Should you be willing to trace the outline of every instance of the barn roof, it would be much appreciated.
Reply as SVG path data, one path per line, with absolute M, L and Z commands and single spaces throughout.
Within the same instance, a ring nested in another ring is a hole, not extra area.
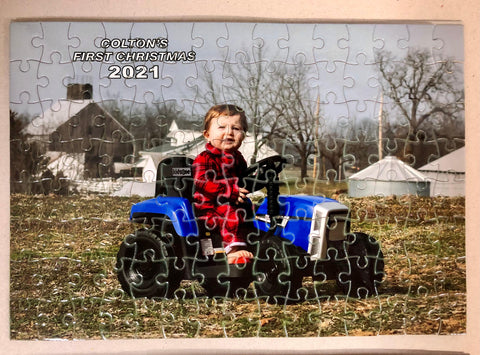
M 53 105 L 41 115 L 34 118 L 31 123 L 24 128 L 23 133 L 35 136 L 44 135 L 48 135 L 54 132 L 58 127 L 66 122 L 74 115 L 94 101 L 90 100 L 80 100 L 76 101 L 66 100 L 60 100 Z
M 462 147 L 434 161 L 419 168 L 418 170 L 423 171 L 448 172 L 465 173 L 465 147 Z
M 406 181 L 410 182 L 417 181 L 425 181 L 426 177 L 421 173 L 392 155 L 387 157 L 373 164 L 361 171 L 349 177 L 350 180 L 357 180 L 392 181 Z
M 97 103 L 92 100 L 59 100 L 41 115 L 36 117 L 24 128 L 23 133 L 34 136 L 38 136 L 49 135 L 71 119 L 76 115 L 81 113 L 82 111 L 91 109 L 100 111 L 106 117 L 107 117 L 116 123 L 116 125 L 133 137 L 133 135 L 114 117 Z

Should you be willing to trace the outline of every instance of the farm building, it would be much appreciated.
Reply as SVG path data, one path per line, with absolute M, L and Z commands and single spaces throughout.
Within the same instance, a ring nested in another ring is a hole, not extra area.
M 67 87 L 67 100 L 61 100 L 40 116 L 35 118 L 23 131 L 29 138 L 43 144 L 50 155 L 58 160 L 56 165 L 59 169 L 62 164 L 68 161 L 82 162 L 82 179 L 110 177 L 120 173 L 124 159 L 128 156 L 135 156 L 134 138 L 119 122 L 99 105 L 91 100 L 91 85 L 72 84 Z M 76 168 L 76 172 L 80 171 Z
M 352 197 L 379 196 L 402 195 L 407 195 L 430 196 L 430 182 L 425 175 L 414 169 L 394 156 L 388 156 L 363 170 L 349 177 L 348 182 L 348 194 Z
M 143 182 L 149 182 L 154 181 L 156 174 L 156 170 L 159 162 L 168 156 L 177 155 L 186 155 L 193 158 L 205 149 L 206 141 L 201 131 L 179 129 L 175 121 L 172 121 L 167 137 L 170 138 L 170 142 L 153 148 L 149 150 L 139 152 L 140 158 L 134 167 L 141 172 Z M 253 137 L 247 135 L 240 148 L 240 151 L 248 163 L 254 155 L 255 143 Z M 278 153 L 267 145 L 265 143 L 258 151 L 255 159 L 260 160 L 269 156 L 277 155 Z
M 465 196 L 465 147 L 462 147 L 430 163 L 423 166 L 418 169 L 421 173 L 425 175 L 430 182 L 430 194 L 433 196 Z
M 154 195 L 157 170 L 159 162 L 169 156 L 178 155 L 185 155 L 193 158 L 205 149 L 206 141 L 201 131 L 185 129 L 179 129 L 175 121 L 172 121 L 167 137 L 170 138 L 168 143 L 155 147 L 151 149 L 139 152 L 139 158 L 134 167 L 137 172 L 137 176 L 141 176 L 141 181 L 126 181 L 121 188 L 113 193 L 114 196 L 128 196 L 132 195 L 149 196 Z M 248 163 L 255 154 L 254 152 L 255 144 L 253 137 L 247 135 L 240 149 Z M 269 156 L 277 155 L 278 153 L 266 145 L 261 146 L 256 155 L 256 159 L 259 160 Z

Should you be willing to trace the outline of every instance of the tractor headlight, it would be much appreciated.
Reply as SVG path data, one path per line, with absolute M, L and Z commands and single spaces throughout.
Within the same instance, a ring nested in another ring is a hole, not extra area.
M 325 235 L 325 225 L 326 215 L 325 210 L 321 208 L 321 204 L 314 207 L 312 219 L 311 228 L 309 236 L 309 241 L 308 252 L 312 260 L 320 259 L 324 255 L 326 250 L 322 250 L 322 245 L 327 244 L 324 243 Z

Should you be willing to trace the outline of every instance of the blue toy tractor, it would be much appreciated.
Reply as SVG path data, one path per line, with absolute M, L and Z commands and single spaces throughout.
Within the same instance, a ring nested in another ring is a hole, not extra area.
M 372 237 L 363 233 L 350 233 L 349 208 L 335 200 L 316 196 L 295 195 L 287 196 L 279 194 L 279 175 L 287 161 L 282 156 L 275 156 L 264 159 L 250 166 L 242 179 L 244 186 L 251 192 L 266 188 L 266 196 L 259 206 L 245 209 L 252 212 L 243 225 L 248 235 L 249 250 L 256 256 L 252 260 L 240 258 L 233 264 L 227 262 L 219 230 L 207 228 L 201 219 L 196 218 L 192 201 L 193 187 L 192 159 L 185 156 L 175 156 L 164 159 L 158 166 L 155 198 L 132 205 L 130 219 L 141 226 L 123 240 L 117 256 L 116 271 L 122 289 L 132 297 L 171 298 L 182 280 L 197 280 L 210 297 L 228 297 L 241 296 L 252 282 L 256 296 L 265 298 L 269 302 L 291 302 L 300 301 L 299 289 L 305 276 L 312 276 L 313 280 L 334 280 L 343 292 L 349 296 L 362 298 L 377 295 L 379 286 L 384 276 L 384 265 L 383 254 L 377 241 Z

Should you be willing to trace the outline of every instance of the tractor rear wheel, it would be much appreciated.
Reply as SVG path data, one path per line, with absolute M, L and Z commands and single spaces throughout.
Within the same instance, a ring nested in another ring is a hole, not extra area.
M 172 245 L 172 241 L 160 236 L 160 233 L 153 230 L 140 229 L 133 234 L 128 235 L 122 243 L 118 252 L 116 266 L 118 278 L 123 290 L 131 296 L 135 298 L 147 297 L 148 298 L 170 298 L 179 286 L 181 281 L 181 276 L 175 268 L 174 264 L 176 259 Z

